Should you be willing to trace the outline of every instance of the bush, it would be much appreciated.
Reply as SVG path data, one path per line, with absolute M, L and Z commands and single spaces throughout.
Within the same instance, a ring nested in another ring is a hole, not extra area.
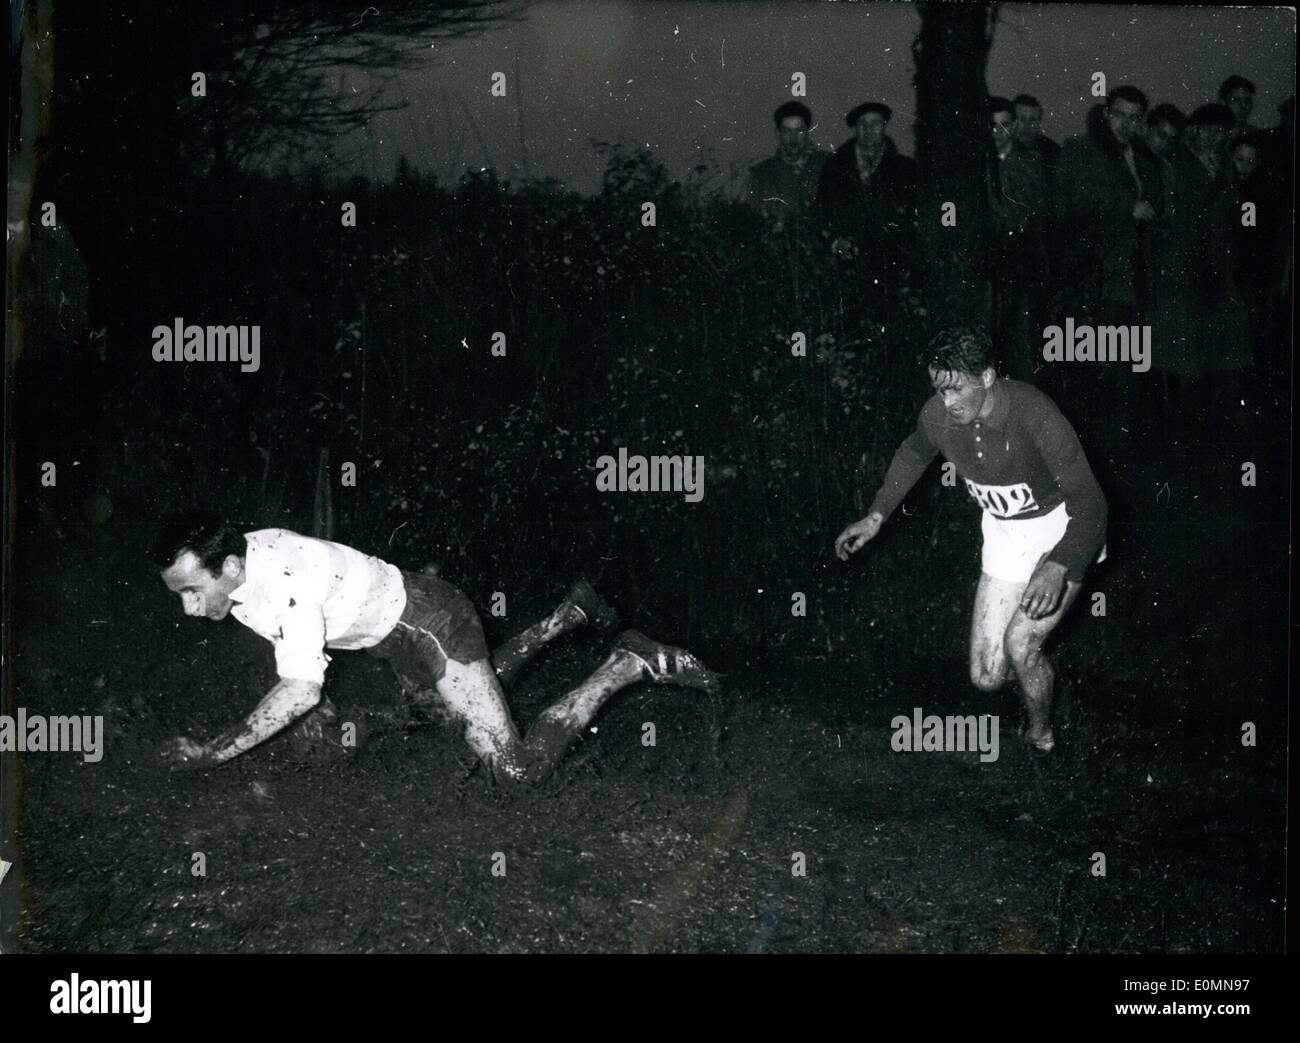
M 827 590 L 823 566 L 839 528 L 862 513 L 896 443 L 914 421 L 921 395 L 915 356 L 924 317 L 910 313 L 884 330 L 857 317 L 852 269 L 832 257 L 822 236 L 772 232 L 749 210 L 704 183 L 672 184 L 649 152 L 603 145 L 608 169 L 601 194 L 585 199 L 552 183 L 507 184 L 490 172 L 468 175 L 452 190 L 409 174 L 390 188 L 354 183 L 340 196 L 279 179 L 194 188 L 212 211 L 235 206 L 245 220 L 202 223 L 202 232 L 138 245 L 132 264 L 139 295 L 119 320 L 99 399 L 105 405 L 86 438 L 107 485 L 137 489 L 145 504 L 219 497 L 234 516 L 309 529 L 319 451 L 329 449 L 337 537 L 413 568 L 432 563 L 481 602 L 495 589 L 556 591 L 577 570 L 593 575 L 636 620 L 669 634 L 756 647 L 779 644 L 790 621 L 789 598 L 755 598 L 755 591 Z M 164 367 L 152 362 L 140 331 L 176 315 L 195 321 L 261 322 L 263 363 L 256 375 L 217 365 Z M 610 495 L 595 490 L 595 459 L 624 445 L 631 453 L 703 455 L 705 499 L 692 505 L 679 494 Z M 339 228 L 341 199 L 358 204 L 358 228 Z M 356 463 L 358 487 L 338 488 L 338 466 Z M 642 227 L 641 202 L 657 202 L 657 225 Z M 491 357 L 491 337 L 505 333 L 507 357 Z M 806 334 L 807 358 L 790 353 L 795 331 Z

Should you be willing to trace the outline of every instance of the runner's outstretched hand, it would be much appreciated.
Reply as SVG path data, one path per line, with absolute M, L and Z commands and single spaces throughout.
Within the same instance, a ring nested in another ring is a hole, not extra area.
M 877 535 L 883 523 L 883 516 L 878 512 L 873 512 L 864 518 L 849 525 L 837 538 L 835 544 L 835 552 L 840 560 L 847 560 L 850 555 L 860 549 Z

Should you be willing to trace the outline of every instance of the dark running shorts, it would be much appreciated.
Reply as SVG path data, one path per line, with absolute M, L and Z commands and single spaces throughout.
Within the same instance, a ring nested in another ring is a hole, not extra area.
M 448 658 L 465 664 L 491 657 L 474 604 L 454 586 L 436 577 L 402 570 L 407 602 L 399 621 L 383 640 L 367 649 L 369 654 L 389 661 L 401 679 L 417 686 L 434 686 L 444 675 Z

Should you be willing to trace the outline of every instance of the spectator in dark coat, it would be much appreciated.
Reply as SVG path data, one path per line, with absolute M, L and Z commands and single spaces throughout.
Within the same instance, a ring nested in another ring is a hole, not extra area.
M 1228 77 L 1219 88 L 1218 95 L 1219 102 L 1230 110 L 1234 123 L 1229 129 L 1229 137 L 1232 141 L 1250 129 L 1250 116 L 1253 110 L 1256 89 L 1254 83 L 1245 77 L 1235 74 Z
M 1256 228 L 1240 230 L 1242 235 L 1254 240 L 1250 247 L 1253 258 L 1251 285 L 1245 286 L 1248 302 L 1257 319 L 1255 350 L 1259 378 L 1268 382 L 1275 401 L 1284 406 L 1289 396 L 1289 354 L 1294 266 L 1294 98 L 1289 98 L 1278 107 L 1280 121 L 1277 127 L 1249 132 L 1234 145 L 1234 157 L 1244 158 L 1243 139 L 1256 145 L 1257 167 L 1242 185 L 1247 200 L 1257 204 Z
M 776 153 L 751 167 L 746 198 L 747 202 L 761 211 L 779 229 L 803 218 L 809 211 L 815 198 L 828 153 L 809 142 L 808 132 L 812 122 L 812 114 L 808 107 L 797 101 L 789 101 L 778 107 L 774 113 L 777 147 Z
M 1196 308 L 1193 325 L 1196 335 L 1195 365 L 1205 389 L 1204 405 L 1217 406 L 1212 420 L 1223 420 L 1231 401 L 1240 399 L 1238 381 L 1252 360 L 1249 315 L 1238 280 L 1242 197 L 1233 175 L 1227 147 L 1234 125 L 1234 115 L 1225 105 L 1211 104 L 1199 107 L 1187 121 L 1188 155 L 1176 172 L 1187 180 L 1189 197 L 1196 206 L 1193 281 Z
M 1202 197 L 1198 198 L 1193 184 L 1178 172 L 1191 158 L 1181 141 L 1188 118 L 1172 104 L 1166 103 L 1154 107 L 1148 116 L 1145 141 L 1161 169 L 1162 199 L 1158 220 L 1152 225 L 1152 284 L 1153 370 L 1164 375 L 1165 407 L 1175 412 L 1180 383 L 1195 376 L 1199 370 L 1195 345 L 1196 309 L 1192 276 Z
M 1013 131 L 1014 111 L 1011 101 L 995 96 L 989 102 L 994 161 L 989 178 L 989 204 L 994 243 L 992 254 L 993 272 L 995 342 L 1011 378 L 1030 381 L 1041 362 L 1035 348 L 1041 344 L 1046 259 L 1044 218 L 1048 208 L 1047 174 L 1038 149 L 1023 146 Z
M 866 102 L 850 111 L 845 120 L 855 135 L 837 149 L 824 166 L 815 205 L 827 229 L 835 253 L 853 265 L 869 319 L 884 320 L 894 312 L 915 260 L 915 163 L 900 153 L 886 131 L 892 110 L 881 102 Z
M 1065 310 L 1077 324 L 1139 326 L 1150 320 L 1151 226 L 1164 199 L 1159 166 L 1142 141 L 1140 129 L 1148 107 L 1146 95 L 1133 86 L 1120 86 L 1110 91 L 1102 118 L 1093 122 L 1089 132 L 1066 141 L 1058 165 L 1056 238 L 1064 245 L 1062 275 Z M 1085 381 L 1084 390 L 1100 397 L 1091 403 L 1079 405 L 1093 415 L 1091 434 L 1096 442 L 1113 449 L 1127 444 L 1136 402 L 1133 374 L 1116 365 L 1102 364 L 1091 381 Z M 1112 404 L 1109 418 L 1099 415 L 1108 399 Z
M 1050 178 L 1054 172 L 1060 155 L 1061 147 L 1054 141 L 1042 133 L 1043 108 L 1034 96 L 1021 93 L 1013 99 L 1013 133 L 1018 144 L 1023 148 L 1030 149 L 1037 153 L 1042 161 Z
M 1263 152 L 1263 140 L 1258 131 L 1250 130 L 1230 141 L 1227 170 L 1240 204 L 1252 204 L 1255 218 L 1248 222 L 1241 213 L 1233 228 L 1236 284 L 1245 302 L 1250 318 L 1252 344 L 1256 361 L 1260 363 L 1269 352 L 1268 338 L 1272 332 L 1272 315 L 1270 295 L 1273 230 L 1280 216 L 1270 186 L 1261 176 L 1260 159 Z
M 1054 221 L 1057 209 L 1055 199 L 1056 188 L 1055 183 L 1061 148 L 1059 144 L 1042 133 L 1043 109 L 1037 97 L 1023 93 L 1013 98 L 1014 119 L 1012 125 L 1012 134 L 1017 144 L 1023 149 L 1036 154 L 1042 163 L 1045 181 L 1045 210 L 1042 216 L 1044 238 L 1049 241 L 1055 232 Z M 1044 260 L 1043 277 L 1048 286 L 1052 281 L 1052 274 Z
M 1135 88 L 1124 86 L 1112 90 L 1101 120 L 1096 121 L 1092 132 L 1069 139 L 1063 147 L 1058 170 L 1058 224 L 1074 245 L 1072 271 L 1082 294 L 1079 305 L 1089 313 L 1117 316 L 1141 315 L 1149 306 L 1150 226 L 1163 199 L 1159 166 L 1137 133 L 1147 108 L 1146 96 Z
M 1172 103 L 1163 103 L 1154 107 L 1146 117 L 1144 139 L 1148 149 L 1157 159 L 1168 161 L 1170 155 L 1180 147 L 1181 138 L 1186 124 L 1186 115 Z

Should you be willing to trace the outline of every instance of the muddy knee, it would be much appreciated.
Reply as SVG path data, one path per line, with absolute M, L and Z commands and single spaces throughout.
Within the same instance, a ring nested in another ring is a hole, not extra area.
M 539 786 L 550 776 L 554 768 L 553 763 L 543 763 L 526 748 L 522 748 L 511 755 L 498 755 L 485 758 L 497 784 L 505 788 L 531 788 Z
M 970 678 L 973 685 L 982 691 L 992 692 L 1001 688 L 1006 680 L 1006 670 L 1004 665 L 1001 669 L 993 668 L 985 664 L 972 664 Z
M 526 742 L 504 741 L 481 730 L 471 727 L 466 730 L 466 739 L 485 765 L 489 767 L 496 782 L 503 787 L 535 787 L 547 779 L 567 747 L 567 741 L 561 745 L 559 735 L 544 727 L 547 722 L 539 722 Z
M 975 687 L 985 692 L 993 692 L 1002 687 L 1008 677 L 1008 663 L 1002 649 L 997 644 L 981 644 L 972 649 L 970 665 L 970 680 Z
M 543 778 L 531 765 L 516 758 L 498 757 L 484 758 L 497 785 L 505 789 L 529 788 L 537 786 Z
M 1007 658 L 1015 670 L 1019 672 L 1034 665 L 1041 652 L 1043 637 L 1028 626 L 1017 626 L 1014 622 L 1007 632 L 1004 642 L 1004 650 Z

